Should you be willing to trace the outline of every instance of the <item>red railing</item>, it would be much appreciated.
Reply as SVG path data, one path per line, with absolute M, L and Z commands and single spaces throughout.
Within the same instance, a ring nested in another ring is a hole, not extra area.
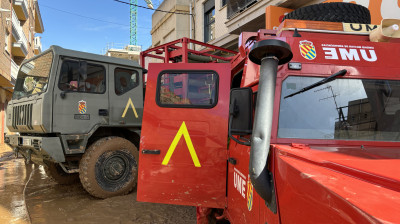
M 163 60 L 163 63 L 190 63 L 191 61 L 209 63 L 230 62 L 238 52 L 219 47 L 201 42 L 187 38 L 182 38 L 150 49 L 141 52 L 140 57 L 140 62 L 142 67 L 145 68 L 146 64 L 146 58 L 153 58 Z M 206 48 L 200 51 L 190 49 L 188 44 L 192 44 L 194 46 L 201 46 Z

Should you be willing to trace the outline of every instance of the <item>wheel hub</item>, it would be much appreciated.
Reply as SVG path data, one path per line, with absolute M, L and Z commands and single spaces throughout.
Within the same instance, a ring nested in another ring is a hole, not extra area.
M 126 172 L 127 162 L 125 158 L 121 157 L 118 155 L 114 155 L 107 159 L 104 163 L 104 169 L 103 169 L 105 177 L 110 180 L 117 180 L 123 177 Z

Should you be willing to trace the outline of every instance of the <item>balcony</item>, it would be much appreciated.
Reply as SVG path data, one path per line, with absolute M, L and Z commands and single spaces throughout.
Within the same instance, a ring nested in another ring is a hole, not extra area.
M 14 9 L 17 16 L 19 20 L 23 20 L 23 21 L 27 20 L 29 16 L 28 9 L 28 5 L 27 0 L 14 0 L 13 3 L 13 9 Z
M 22 28 L 20 24 L 20 22 L 14 10 L 12 10 L 12 43 L 13 41 L 12 47 L 12 51 L 11 53 L 15 56 L 22 57 L 26 57 L 28 53 L 27 44 L 28 42 Z
M 41 37 L 35 37 L 34 40 L 34 54 L 37 55 L 41 53 L 42 51 Z
M 37 0 L 34 0 L 35 10 L 34 9 L 35 13 L 35 32 L 38 33 L 43 33 L 44 31 L 43 21 L 42 20 L 39 7 L 38 2 Z
M 227 2 L 227 18 L 229 19 L 235 15 L 241 12 L 256 2 L 258 1 L 256 0 L 232 0 Z
M 228 20 L 226 23 L 226 25 L 230 34 L 240 34 L 241 31 L 248 31 L 250 32 L 265 28 L 265 11 L 267 6 L 272 5 L 276 5 L 283 1 L 281 0 L 232 0 L 227 3 L 228 10 L 227 15 Z

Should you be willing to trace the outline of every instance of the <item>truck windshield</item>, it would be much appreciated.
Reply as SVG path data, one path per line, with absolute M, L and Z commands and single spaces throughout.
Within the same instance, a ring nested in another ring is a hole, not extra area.
M 33 60 L 23 64 L 19 70 L 13 95 L 13 99 L 19 99 L 19 98 L 41 93 L 47 90 L 49 75 L 53 57 L 53 53 L 51 51 Z
M 333 81 L 289 98 L 284 97 L 316 82 L 323 79 L 312 77 L 300 77 L 290 76 L 283 82 L 282 89 L 279 119 L 278 138 L 324 139 L 358 140 L 377 141 L 400 141 L 400 81 L 393 80 L 339 79 Z

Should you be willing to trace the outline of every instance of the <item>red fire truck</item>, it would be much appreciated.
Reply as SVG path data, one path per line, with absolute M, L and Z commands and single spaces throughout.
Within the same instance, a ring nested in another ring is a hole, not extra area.
M 148 67 L 146 93 L 141 134 L 137 197 L 138 201 L 197 206 L 198 224 L 225 220 L 234 223 L 400 223 L 400 41 L 390 38 L 399 36 L 398 29 L 399 21 L 385 21 L 377 30 L 379 39 L 387 42 L 371 42 L 367 33 L 346 29 L 363 25 L 338 22 L 321 22 L 286 19 L 277 30 L 260 30 L 256 32 L 244 32 L 239 36 L 239 53 L 184 38 L 141 53 L 143 66 L 147 58 L 163 59 L 163 63 L 150 63 Z M 204 51 L 193 51 L 189 44 L 204 46 Z

